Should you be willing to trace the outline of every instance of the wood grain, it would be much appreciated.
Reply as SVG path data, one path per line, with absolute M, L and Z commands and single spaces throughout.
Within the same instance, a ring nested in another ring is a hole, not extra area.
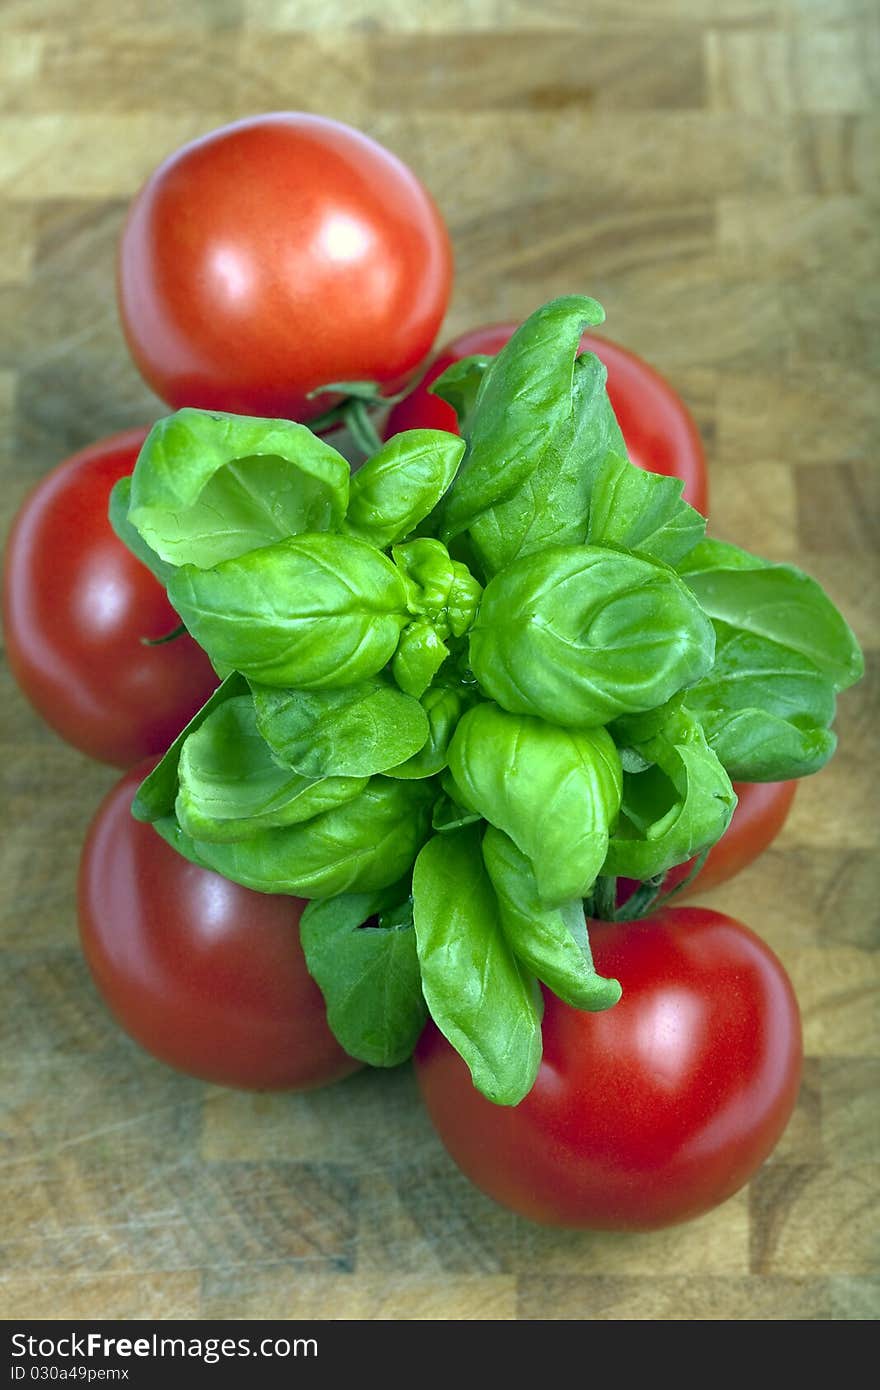
M 642 1237 L 561 1233 L 533 1227 L 481 1197 L 455 1169 L 430 1131 L 408 1070 L 358 1076 L 316 1096 L 245 1096 L 170 1073 L 118 1033 L 96 995 L 76 946 L 73 883 L 87 819 L 115 775 L 58 743 L 2 674 L 3 760 L 0 1059 L 0 1316 L 628 1319 L 866 1319 L 878 1316 L 877 1207 L 877 692 L 878 192 L 880 37 L 869 0 L 414 0 L 158 0 L 5 0 L 0 21 L 0 507 L 5 527 L 30 485 L 76 446 L 162 413 L 127 358 L 114 311 L 113 251 L 128 200 L 154 164 L 181 142 L 237 116 L 288 105 L 331 114 L 367 129 L 415 167 L 436 195 L 456 243 L 457 281 L 446 336 L 481 322 L 521 317 L 556 292 L 586 291 L 606 304 L 609 334 L 650 359 L 690 402 L 711 455 L 714 533 L 814 572 L 845 610 L 868 650 L 869 678 L 841 700 L 839 757 L 800 788 L 788 825 L 761 862 L 705 899 L 749 921 L 780 952 L 801 996 L 808 1057 L 800 1103 L 783 1142 L 746 1191 L 695 1224 Z

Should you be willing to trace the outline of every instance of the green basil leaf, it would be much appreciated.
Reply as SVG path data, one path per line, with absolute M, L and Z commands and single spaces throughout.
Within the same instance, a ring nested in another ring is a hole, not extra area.
M 449 649 L 439 636 L 431 618 L 418 618 L 409 624 L 402 633 L 391 666 L 393 676 L 400 688 L 418 700 L 425 692 L 449 654 Z
M 143 539 L 128 519 L 131 491 L 131 477 L 127 476 L 117 480 L 110 493 L 108 513 L 111 526 L 117 537 L 135 557 L 148 568 L 164 587 L 174 570 L 174 566 L 162 560 Z
M 809 775 L 822 768 L 834 753 L 837 743 L 836 735 L 829 729 L 812 725 L 802 727 L 756 708 L 739 710 L 727 715 L 703 715 L 697 705 L 694 712 L 704 721 L 707 739 L 731 777 L 739 781 L 758 782 L 786 781 Z
M 420 779 L 435 775 L 446 767 L 448 745 L 462 712 L 469 701 L 463 689 L 459 687 L 445 687 L 441 685 L 432 687 L 423 694 L 420 702 L 426 717 L 429 731 L 427 739 L 419 750 L 412 756 L 395 766 L 387 769 L 388 776 L 406 779 Z
M 509 712 L 535 715 L 557 724 L 579 727 L 602 725 L 621 714 L 653 709 L 709 671 L 714 655 L 714 630 L 685 583 L 670 569 L 637 556 L 599 546 L 554 547 L 519 559 L 489 582 L 469 638 L 470 665 L 483 691 Z
M 836 691 L 845 690 L 862 676 L 864 667 L 862 655 L 854 635 L 842 616 L 818 584 L 803 572 L 789 565 L 769 565 L 762 568 L 715 569 L 686 575 L 685 579 L 705 611 L 710 617 L 742 632 L 774 643 L 790 652 L 804 657 L 829 680 Z
M 483 819 L 479 814 L 464 807 L 456 794 L 457 790 L 447 767 L 440 780 L 443 790 L 435 803 L 432 815 L 432 828 L 439 833 L 448 833 L 472 825 L 481 823 Z
M 420 429 L 403 432 L 392 437 L 351 479 L 350 495 L 344 530 L 382 549 L 406 536 L 429 514 L 452 483 L 465 449 L 465 442 L 455 435 L 439 430 Z
M 405 920 L 391 927 L 369 921 L 393 903 L 394 888 L 381 893 L 342 895 L 309 904 L 301 917 L 300 933 L 307 966 L 325 998 L 329 1026 L 346 1052 L 373 1067 L 393 1067 L 405 1061 L 411 1054 L 427 1020 L 427 1010 L 422 992 L 411 901 L 407 900 Z
M 602 323 L 605 313 L 596 302 L 585 297 L 571 296 L 549 302 L 526 320 L 488 366 L 480 386 L 477 407 L 472 420 L 469 449 L 461 470 L 440 511 L 440 536 L 447 543 L 490 507 L 512 495 L 541 464 L 558 472 L 569 449 L 574 428 L 573 385 L 579 341 L 585 328 Z
M 392 559 L 403 577 L 407 593 L 407 608 L 415 615 L 426 615 L 435 619 L 445 610 L 456 576 L 454 563 L 442 542 L 429 537 L 422 537 L 392 548 Z
M 461 803 L 507 834 L 531 863 L 542 902 L 552 905 L 587 896 L 606 857 L 609 831 L 619 808 L 622 779 L 620 760 L 612 739 L 604 729 L 563 729 L 529 717 L 510 714 L 489 703 L 481 703 L 462 715 L 449 747 L 448 762 Z
M 451 406 L 457 414 L 459 433 L 467 438 L 479 391 L 486 371 L 493 359 L 487 355 L 472 355 L 451 364 L 427 389 Z
M 686 692 L 680 691 L 664 704 L 647 711 L 620 717 L 612 722 L 608 727 L 611 734 L 622 753 L 626 749 L 632 753 L 636 747 L 646 742 L 662 732 L 673 717 L 681 710 Z M 640 765 L 639 769 L 650 765 L 651 760 L 636 755 L 636 760 Z
M 257 726 L 278 761 L 312 778 L 369 776 L 384 771 L 417 753 L 428 740 L 429 726 L 426 713 L 419 702 L 379 678 L 334 690 L 301 691 L 253 685 Z
M 609 453 L 599 467 L 592 485 L 589 506 L 589 523 L 586 539 L 591 544 L 613 545 L 674 566 L 703 539 L 706 523 L 705 518 L 682 499 L 683 481 L 643 470 L 621 455 Z
M 247 691 L 247 682 L 236 672 L 231 672 L 187 724 L 158 763 L 139 785 L 132 806 L 132 817 L 143 822 L 154 822 L 173 815 L 179 787 L 178 770 L 181 751 L 186 739 L 202 725 L 212 714 L 226 703 Z
M 233 881 L 258 891 L 321 898 L 349 892 L 372 891 L 397 882 L 408 871 L 427 834 L 435 791 L 431 783 L 400 781 L 376 777 L 353 799 L 302 824 L 263 830 L 243 841 L 225 844 L 192 841 L 200 861 Z
M 682 576 L 697 575 L 720 569 L 758 569 L 765 568 L 768 562 L 732 544 L 711 538 L 703 538 L 675 567 Z
M 519 961 L 558 996 L 574 1008 L 591 1011 L 601 1011 L 614 1005 L 622 995 L 619 981 L 602 977 L 595 970 L 589 945 L 583 901 L 580 897 L 549 909 L 541 900 L 530 863 L 507 835 L 491 826 L 485 832 L 482 847 L 484 861 L 496 894 L 502 927 L 512 950 Z
M 585 542 L 588 538 L 590 506 L 595 473 L 610 449 L 626 450 L 605 389 L 607 369 L 594 354 L 583 354 L 575 362 L 572 386 L 571 413 L 565 427 L 512 495 L 494 505 L 471 522 L 470 535 L 484 570 L 489 574 L 498 572 L 518 557 L 555 545 Z
M 382 387 L 380 383 L 375 381 L 359 379 L 350 381 L 335 381 L 316 388 L 307 393 L 307 399 L 311 400 L 325 394 L 331 393 L 364 401 L 368 403 L 374 403 L 382 398 Z
M 334 529 L 341 523 L 348 502 L 349 468 L 342 456 L 303 425 L 281 420 L 271 420 L 186 408 L 156 423 L 141 450 L 132 478 L 128 521 L 158 556 L 171 564 L 208 568 L 299 533 Z
M 175 809 L 181 828 L 194 839 L 225 842 L 247 838 L 262 829 L 300 823 L 352 799 L 367 786 L 367 776 L 310 776 L 279 766 L 259 732 L 253 699 L 250 694 L 227 701 L 185 738 L 178 767 L 179 788 Z
M 501 929 L 496 898 L 482 861 L 479 828 L 471 827 L 430 839 L 418 856 L 413 873 L 413 911 L 424 996 L 435 1023 L 468 1064 L 475 1087 L 497 1104 L 516 1105 L 530 1091 L 540 1066 L 542 1000 L 535 981 L 517 962 Z
M 460 637 L 473 625 L 482 596 L 483 588 L 464 563 L 456 560 L 453 563 L 453 583 L 447 601 L 446 616 L 452 636 Z
M 710 673 L 686 693 L 686 707 L 700 720 L 711 746 L 731 776 L 740 781 L 780 781 L 805 776 L 819 769 L 833 753 L 837 739 L 828 729 L 836 713 L 833 683 L 809 658 L 778 643 L 717 621 L 716 660 Z
M 202 868 L 211 868 L 198 852 L 196 845 L 192 838 L 183 831 L 174 813 L 161 817 L 152 822 L 153 830 L 182 857 Z
M 258 683 L 307 689 L 341 688 L 375 675 L 391 658 L 406 620 L 404 585 L 393 563 L 373 547 L 347 536 L 322 534 L 298 536 L 227 561 L 208 571 L 186 565 L 176 572 L 168 586 L 169 599 L 195 638 L 216 664 L 231 666 Z
M 428 617 L 437 637 L 442 640 L 451 635 L 462 636 L 473 623 L 482 594 L 482 587 L 463 562 L 453 560 L 441 542 L 429 537 L 419 538 L 392 548 L 392 557 L 403 577 L 407 592 L 407 604 L 409 611 L 418 617 Z
M 636 774 L 624 774 L 621 815 L 615 832 L 611 838 L 602 876 L 624 876 L 644 881 L 662 873 L 716 843 L 728 827 L 737 800 L 729 778 L 717 756 L 708 745 L 702 728 L 694 719 L 681 712 L 671 718 L 667 729 L 636 749 L 653 765 Z

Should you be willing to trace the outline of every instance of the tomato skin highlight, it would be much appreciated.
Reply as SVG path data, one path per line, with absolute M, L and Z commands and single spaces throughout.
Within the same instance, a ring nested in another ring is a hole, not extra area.
M 298 921 L 306 904 L 302 899 L 254 892 L 181 858 L 149 825 L 133 820 L 130 811 L 133 796 L 150 764 L 130 770 L 109 793 L 94 816 L 82 853 L 78 885 L 79 930 L 84 954 L 100 994 L 124 1030 L 154 1056 L 183 1072 L 217 1084 L 260 1090 L 308 1090 L 342 1078 L 362 1066 L 343 1051 L 327 1025 L 323 997 L 308 973 L 299 939 Z
M 117 281 L 120 315 L 131 355 L 148 384 L 169 404 L 307 421 L 328 409 L 335 397 L 306 398 L 311 389 L 342 380 L 374 380 L 390 390 L 399 389 L 430 351 L 448 304 L 453 259 L 446 227 L 430 195 L 414 174 L 392 153 L 356 129 L 321 116 L 281 111 L 242 120 L 214 131 L 177 150 L 155 170 L 133 202 L 120 242 Z
M 110 491 L 117 479 L 131 473 L 147 429 L 135 429 L 103 439 L 71 456 L 37 484 L 21 507 L 10 534 L 5 557 L 3 620 L 10 667 L 23 693 L 48 724 L 69 743 L 97 760 L 124 767 L 164 750 L 217 686 L 217 677 L 205 653 L 187 634 L 160 646 L 146 646 L 140 639 L 162 637 L 180 625 L 160 583 L 114 534 L 107 515 Z
M 612 340 L 587 332 L 581 339 L 580 350 L 594 352 L 608 369 L 607 391 L 626 442 L 631 461 L 644 469 L 684 480 L 684 499 L 704 515 L 708 514 L 708 480 L 705 456 L 699 432 L 689 410 L 671 386 L 645 361 Z M 428 387 L 453 363 L 473 354 L 495 355 L 506 343 L 519 325 L 510 323 L 484 327 L 466 333 L 442 349 L 414 390 L 391 410 L 383 433 L 385 437 L 412 428 L 435 428 L 458 432 L 455 411 L 438 397 L 430 394 Z
M 591 923 L 590 939 L 597 970 L 622 982 L 623 997 L 612 1009 L 594 1014 L 576 1011 L 545 990 L 544 1057 L 533 1091 L 515 1108 L 495 1106 L 473 1088 L 465 1063 L 431 1024 L 416 1049 L 416 1071 L 423 1098 L 442 1141 L 465 1174 L 493 1198 L 532 1220 L 548 1224 L 595 1229 L 650 1230 L 694 1218 L 726 1200 L 748 1181 L 781 1137 L 797 1097 L 803 1062 L 799 1010 L 787 973 L 769 947 L 743 924 L 704 908 L 671 908 L 639 923 Z

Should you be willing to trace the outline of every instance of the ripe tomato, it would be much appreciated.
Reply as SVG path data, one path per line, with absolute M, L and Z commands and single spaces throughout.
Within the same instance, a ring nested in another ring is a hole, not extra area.
M 341 1078 L 361 1066 L 343 1051 L 328 1028 L 322 995 L 307 972 L 297 930 L 304 900 L 252 891 L 183 859 L 150 826 L 133 820 L 130 809 L 136 787 L 149 767 L 142 766 L 127 773 L 105 798 L 91 825 L 81 858 L 78 891 L 80 933 L 85 956 L 100 993 L 123 1028 L 148 1051 L 175 1068 L 215 1083 L 257 1089 L 310 1089 Z
M 474 1089 L 464 1062 L 432 1025 L 421 1039 L 415 1058 L 420 1089 L 439 1135 L 462 1170 L 491 1196 L 529 1218 L 546 1223 L 598 1229 L 652 1229 L 690 1219 L 721 1203 L 746 1183 L 773 1148 L 786 1125 L 798 1093 L 802 1056 L 799 1012 L 788 976 L 772 951 L 747 928 L 723 914 L 699 908 L 677 908 L 638 923 L 591 925 L 591 944 L 598 971 L 621 981 L 623 998 L 605 1013 L 577 1012 L 548 993 L 543 1024 L 544 1056 L 534 1088 L 517 1107 L 495 1106 Z
M 370 379 L 396 390 L 428 354 L 446 310 L 451 280 L 451 251 L 445 225 L 429 194 L 412 172 L 384 147 L 348 126 L 320 116 L 284 111 L 235 122 L 182 147 L 156 169 L 133 203 L 119 246 L 118 297 L 124 331 L 134 360 L 150 386 L 173 407 L 188 405 L 306 421 L 327 409 L 332 398 L 306 399 L 312 389 L 337 380 Z
M 709 853 L 700 871 L 682 893 L 683 898 L 698 889 L 706 891 L 719 885 L 743 870 L 769 846 L 782 828 L 792 804 L 797 787 L 796 781 L 773 783 L 733 783 L 738 801 L 728 829 Z M 694 863 L 693 858 L 669 870 L 664 880 L 663 892 L 671 891 L 689 875 Z M 634 880 L 620 879 L 618 883 L 619 902 L 625 902 L 637 885 Z
M 593 351 L 608 368 L 607 390 L 633 463 L 645 469 L 684 480 L 684 499 L 706 516 L 708 509 L 708 486 L 706 462 L 697 426 L 682 400 L 656 371 L 632 352 L 603 337 L 588 333 L 581 338 L 581 351 Z M 514 333 L 517 324 L 502 324 L 478 329 L 461 336 L 442 349 L 416 388 L 390 411 L 384 432 L 385 437 L 410 428 L 436 428 L 457 432 L 455 411 L 426 389 L 452 363 L 474 354 L 495 355 Z
M 160 646 L 146 646 L 141 639 L 163 637 L 180 623 L 160 584 L 114 535 L 107 516 L 109 493 L 117 479 L 131 472 L 147 430 L 136 429 L 103 440 L 73 455 L 42 480 L 25 501 L 13 526 L 6 549 L 3 618 L 11 669 L 25 695 L 46 721 L 70 744 L 99 760 L 126 767 L 149 755 L 162 752 L 215 688 L 218 680 L 204 652 L 186 635 Z

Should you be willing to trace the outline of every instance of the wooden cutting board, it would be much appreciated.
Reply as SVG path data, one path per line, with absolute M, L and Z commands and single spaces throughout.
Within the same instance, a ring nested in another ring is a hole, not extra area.
M 363 1075 L 309 1098 L 241 1095 L 181 1078 L 144 1055 L 109 1022 L 75 944 L 74 877 L 85 825 L 114 774 L 63 746 L 32 714 L 4 672 L 0 1098 L 2 1106 L 0 1317 L 862 1319 L 877 1315 L 877 766 L 876 674 L 877 230 L 877 37 L 868 0 L 433 0 L 155 0 L 5 0 L 0 21 L 0 506 L 7 522 L 33 481 L 81 444 L 163 413 L 128 362 L 115 316 L 112 253 L 127 201 L 153 166 L 181 142 L 237 116 L 294 105 L 361 125 L 408 161 L 431 187 L 452 229 L 458 277 L 445 337 L 484 322 L 521 317 L 553 294 L 582 290 L 605 303 L 609 333 L 665 372 L 695 411 L 711 461 L 713 531 L 773 559 L 799 562 L 825 584 L 866 645 L 869 677 L 841 700 L 837 760 L 800 788 L 788 826 L 762 861 L 705 900 L 749 921 L 780 953 L 800 993 L 808 1057 L 801 1102 L 782 1144 L 748 1190 L 693 1225 L 641 1237 L 540 1230 L 493 1205 L 460 1176 L 430 1131 L 408 1071 Z

